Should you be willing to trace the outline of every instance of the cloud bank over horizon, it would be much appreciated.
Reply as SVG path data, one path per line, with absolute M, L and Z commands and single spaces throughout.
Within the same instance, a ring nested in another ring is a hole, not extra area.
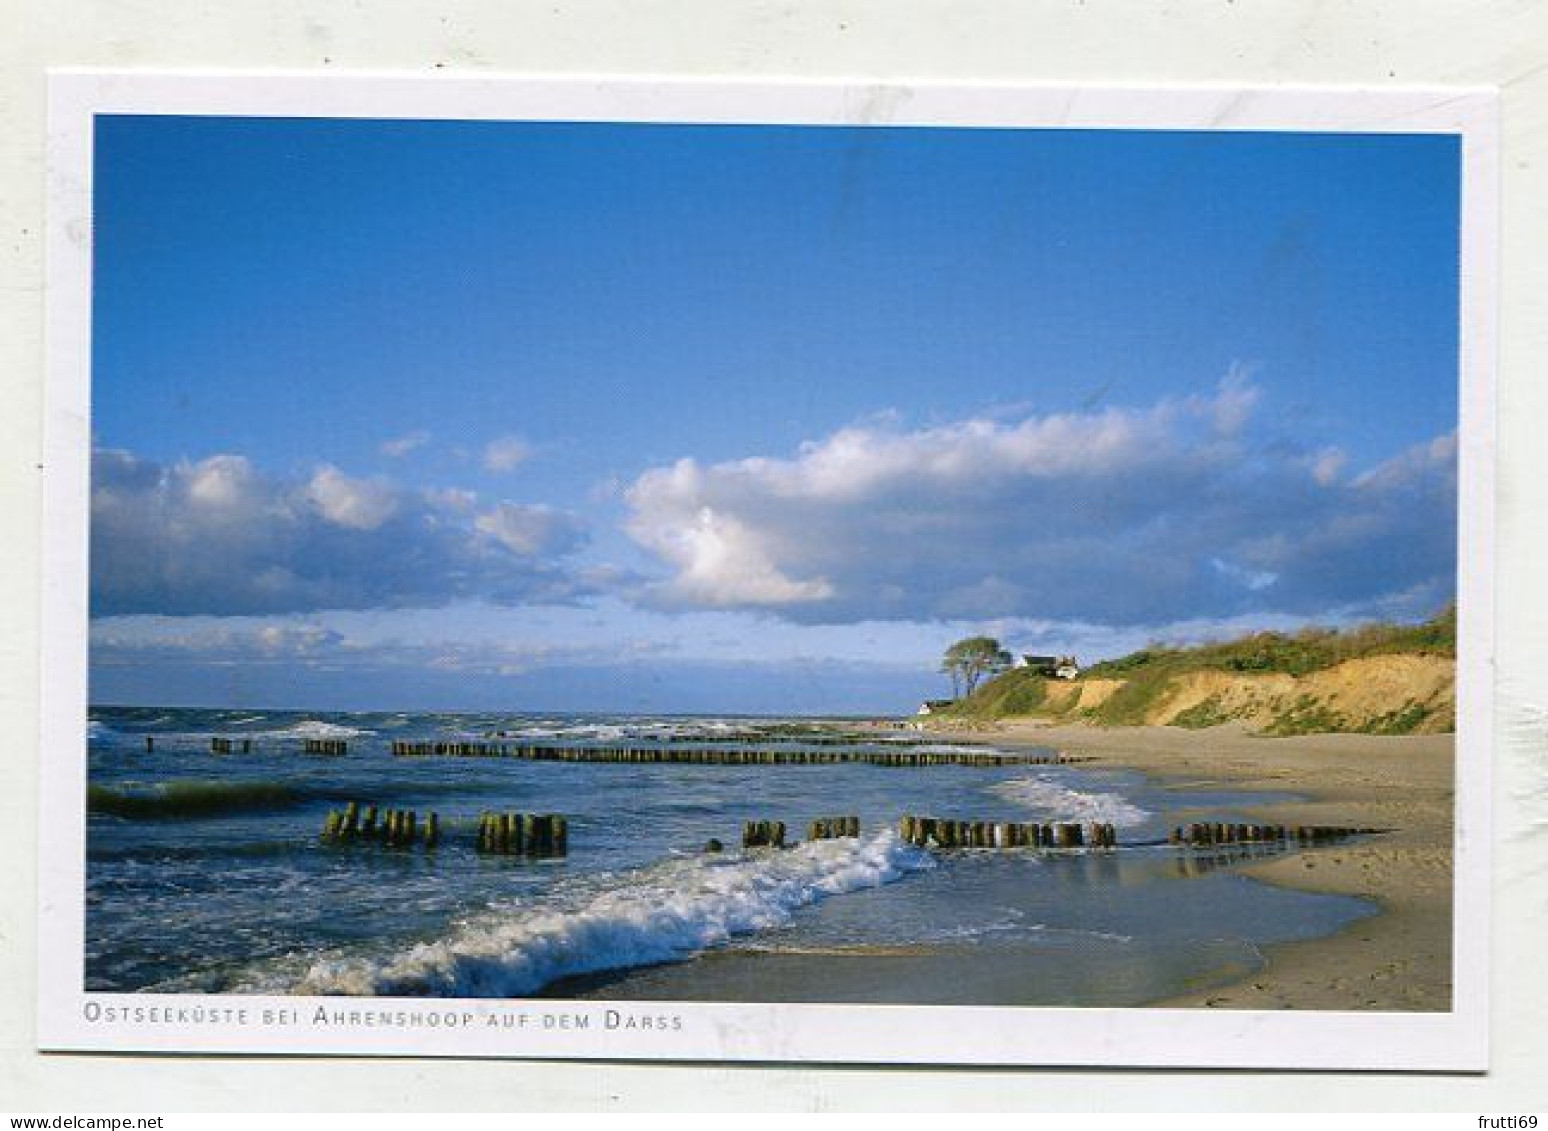
M 1035 617 L 1123 626 L 1270 613 L 1309 616 L 1365 609 L 1371 614 L 1421 616 L 1451 598 L 1455 565 L 1456 433 L 1424 441 L 1364 471 L 1352 472 L 1342 451 L 1262 439 L 1252 428 L 1261 393 L 1243 373 L 1234 370 L 1210 396 L 1163 400 L 1149 407 L 1032 416 L 1016 421 L 974 418 L 908 431 L 882 423 L 851 426 L 804 445 L 790 458 L 749 458 L 704 465 L 690 458 L 643 472 L 627 490 L 629 535 L 672 570 L 669 577 L 645 588 L 641 600 L 660 609 L 755 609 L 803 623 L 826 624 L 871 619 L 977 619 Z
M 236 615 L 434 608 L 471 600 L 508 607 L 572 604 L 606 596 L 655 613 L 745 611 L 804 626 L 889 621 L 975 623 L 1014 618 L 1121 628 L 1260 616 L 1423 616 L 1451 598 L 1455 566 L 1456 436 L 1447 432 L 1359 470 L 1338 448 L 1291 442 L 1254 427 L 1262 393 L 1237 369 L 1210 394 L 1086 412 L 965 419 L 909 429 L 886 416 L 838 429 L 783 458 L 757 456 L 707 464 L 688 457 L 638 473 L 624 491 L 621 527 L 637 550 L 627 564 L 580 560 L 601 518 L 546 504 L 486 500 L 470 489 L 406 487 L 384 478 L 354 476 L 326 462 L 299 476 L 273 476 L 236 453 L 164 465 L 106 448 L 94 454 L 92 504 L 92 614 Z
M 327 463 L 298 479 L 266 475 L 242 455 L 226 454 L 162 465 L 120 450 L 100 449 L 93 453 L 91 505 L 91 610 L 94 617 L 140 613 L 233 615 L 438 606 L 475 595 L 502 604 L 571 602 L 595 590 L 595 583 L 569 559 L 587 540 L 583 519 L 548 506 L 503 502 L 482 508 L 469 492 L 411 489 L 377 478 L 354 477 Z
M 534 707 L 613 682 L 640 708 L 667 709 L 693 680 L 739 681 L 748 708 L 778 701 L 751 678 L 751 669 L 799 681 L 810 703 L 841 704 L 844 686 L 884 704 L 930 693 L 939 649 L 952 638 L 987 631 L 1016 649 L 1112 657 L 1155 642 L 1189 644 L 1262 630 L 1377 619 L 1420 620 L 1454 598 L 1457 442 L 1448 432 L 1362 467 L 1338 447 L 1288 440 L 1262 419 L 1264 394 L 1239 370 L 1207 394 L 1083 412 L 977 416 L 909 428 L 893 416 L 875 416 L 801 445 L 790 456 L 664 463 L 634 474 L 620 496 L 592 500 L 577 512 L 546 503 L 499 500 L 465 487 L 414 487 L 322 463 L 299 475 L 272 475 L 235 453 L 163 464 L 111 449 L 94 453 L 92 501 L 92 658 L 101 694 L 143 698 L 154 671 L 207 699 L 300 698 L 325 685 L 347 700 L 350 679 L 412 699 L 418 672 L 425 701 L 454 702 L 460 686 L 494 704 L 505 693 Z

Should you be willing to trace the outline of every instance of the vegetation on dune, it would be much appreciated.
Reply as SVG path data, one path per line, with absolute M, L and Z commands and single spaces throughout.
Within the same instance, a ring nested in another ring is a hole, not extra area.
M 1413 625 L 1373 624 L 1345 630 L 1307 628 L 1295 633 L 1262 632 L 1231 641 L 1184 648 L 1156 645 L 1088 668 L 1068 695 L 1051 696 L 1049 679 L 1033 669 L 1014 669 L 987 680 L 944 711 L 948 717 L 978 721 L 1028 715 L 1086 721 L 1109 726 L 1141 725 L 1159 717 L 1173 725 L 1197 729 L 1245 719 L 1265 734 L 1280 736 L 1326 732 L 1393 734 L 1449 728 L 1453 722 L 1450 695 L 1427 690 L 1380 714 L 1338 709 L 1297 682 L 1287 695 L 1282 681 L 1271 695 L 1252 676 L 1288 676 L 1298 680 L 1349 662 L 1384 656 L 1456 657 L 1456 609 L 1452 605 L 1428 621 Z M 1166 718 L 1166 703 L 1188 677 L 1205 673 L 1242 676 L 1245 683 L 1226 682 L 1229 690 L 1215 690 Z M 1093 681 L 1110 681 L 1111 692 L 1096 702 L 1081 706 L 1080 687 Z M 1242 687 L 1258 689 L 1244 695 Z
M 1017 668 L 1004 673 L 986 683 L 972 694 L 947 708 L 947 713 L 955 717 L 975 719 L 992 719 L 1012 716 L 1033 714 L 1043 707 L 1047 698 L 1047 678 L 1033 669 Z
M 1111 661 L 1100 662 L 1087 670 L 1087 676 L 1132 679 L 1137 675 L 1161 672 L 1170 675 L 1203 670 L 1250 673 L 1280 673 L 1296 676 L 1330 668 L 1350 660 L 1388 654 L 1413 654 L 1455 657 L 1456 640 L 1456 609 L 1452 604 L 1431 620 L 1415 625 L 1373 624 L 1347 630 L 1310 627 L 1295 633 L 1263 632 L 1232 641 L 1185 648 L 1154 646 Z

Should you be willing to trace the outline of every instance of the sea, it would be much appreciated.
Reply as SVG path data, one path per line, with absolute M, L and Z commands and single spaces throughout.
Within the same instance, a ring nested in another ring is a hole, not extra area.
M 1005 748 L 1009 764 L 902 767 L 862 763 L 724 765 L 393 756 L 392 742 L 501 742 L 563 747 L 609 744 L 649 750 L 742 744 L 754 749 L 984 751 L 842 720 L 458 713 L 335 713 L 102 706 L 90 710 L 85 986 L 94 991 L 510 998 L 518 997 L 1126 1006 L 1233 981 L 1261 967 L 1265 945 L 1333 933 L 1376 910 L 1365 900 L 1271 887 L 1242 873 L 1241 865 L 1276 849 L 1179 850 L 1166 845 L 1167 829 L 1185 819 L 1247 821 L 1250 807 L 1290 796 L 1169 786 L 1133 772 L 1031 761 L 1044 751 Z M 896 835 L 902 814 L 973 820 L 1113 822 L 1123 847 L 1110 851 L 917 849 Z M 351 801 L 438 815 L 443 839 L 433 850 L 328 841 L 321 835 L 328 813 Z M 546 858 L 478 853 L 476 822 L 483 811 L 563 814 L 568 822 L 568 854 Z M 742 850 L 743 821 L 782 820 L 800 843 L 812 818 L 858 815 L 861 836 Z M 344 740 L 343 755 L 306 753 L 306 739 Z M 232 739 L 232 753 L 214 753 L 211 738 Z

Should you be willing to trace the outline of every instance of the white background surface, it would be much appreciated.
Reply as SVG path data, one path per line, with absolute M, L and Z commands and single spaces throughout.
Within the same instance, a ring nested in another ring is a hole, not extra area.
M 715 1107 L 732 1108 L 965 1107 L 1450 1109 L 1487 1114 L 1548 1107 L 1548 980 L 1543 959 L 1548 882 L 1548 605 L 1534 591 L 1533 559 L 1548 550 L 1548 476 L 1536 438 L 1548 410 L 1548 5 L 1448 2 L 1311 4 L 1300 0 L 1044 3 L 969 0 L 838 2 L 527 3 L 522 0 L 244 4 L 103 3 L 0 0 L 0 362 L 5 401 L 0 418 L 0 511 L 8 524 L 0 616 L 0 871 L 6 896 L 0 908 L 0 1108 L 86 1111 L 307 1108 Z M 902 1071 L 614 1066 L 480 1062 L 68 1057 L 33 1054 L 32 986 L 35 884 L 39 484 L 42 351 L 43 68 L 50 66 L 432 71 L 482 73 L 597 73 L 945 80 L 1499 85 L 1504 95 L 1500 437 L 1493 1072 L 1483 1077 L 1257 1074 Z

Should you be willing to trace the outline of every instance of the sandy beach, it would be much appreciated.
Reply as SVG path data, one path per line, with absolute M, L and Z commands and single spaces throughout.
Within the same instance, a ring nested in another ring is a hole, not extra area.
M 1265 969 L 1225 986 L 1202 986 L 1155 1005 L 1253 1009 L 1448 1010 L 1451 1004 L 1452 870 L 1454 735 L 1386 737 L 1346 733 L 1264 739 L 1236 725 L 1194 730 L 1169 727 L 1100 728 L 1013 722 L 949 732 L 950 738 L 1051 746 L 1102 765 L 1135 769 L 1177 786 L 1215 785 L 1223 788 L 1294 793 L 1306 800 L 1256 807 L 1253 812 L 1274 823 L 1348 825 L 1392 830 L 1356 843 L 1289 854 L 1242 867 L 1243 872 L 1268 883 L 1317 892 L 1353 895 L 1377 902 L 1382 912 L 1333 936 L 1267 948 Z

